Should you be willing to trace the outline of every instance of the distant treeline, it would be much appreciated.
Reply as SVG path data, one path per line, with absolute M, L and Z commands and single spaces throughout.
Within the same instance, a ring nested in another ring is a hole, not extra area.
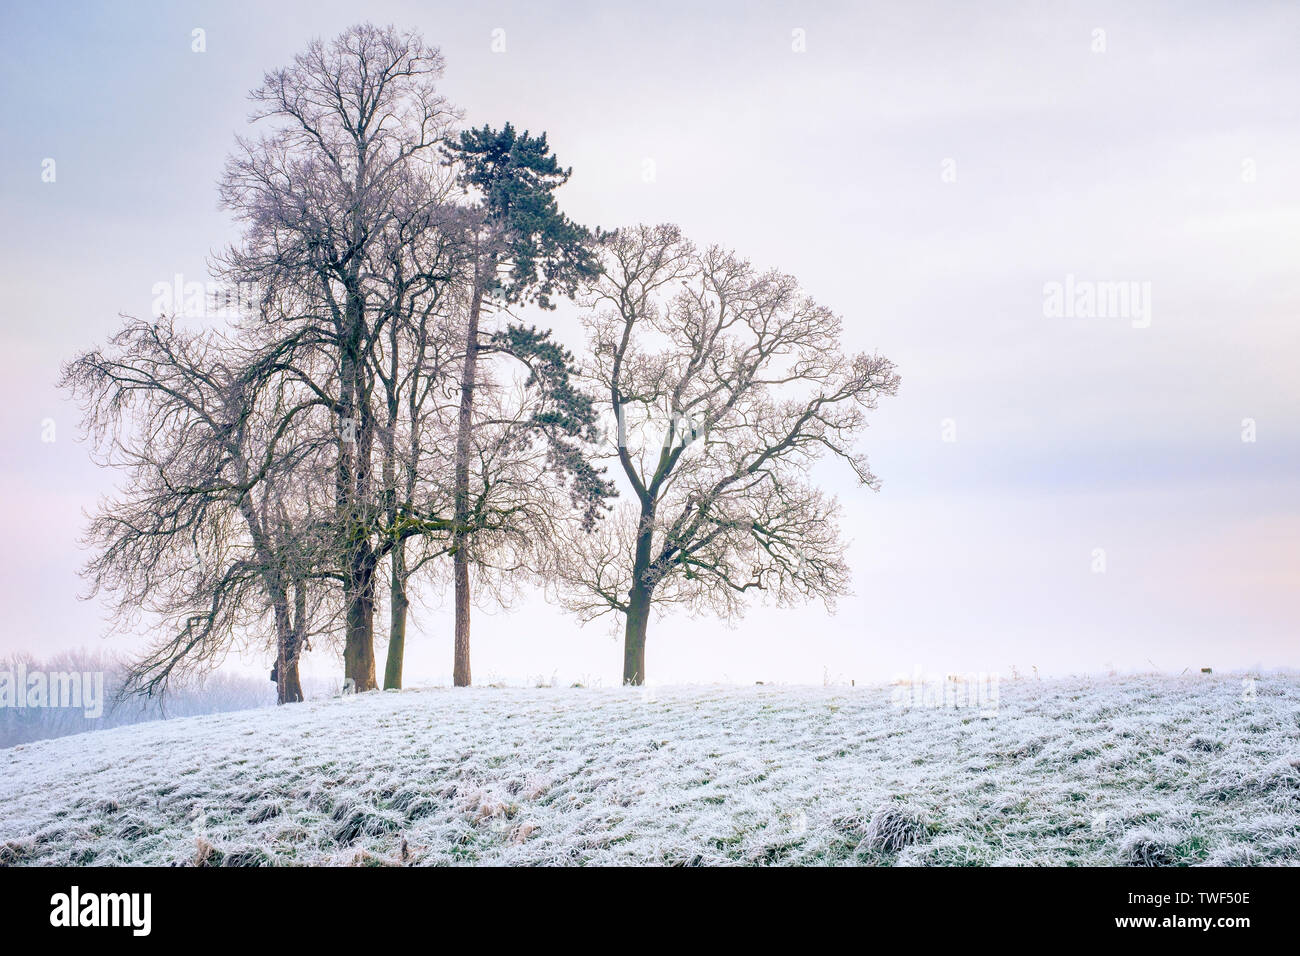
M 119 697 L 130 663 L 117 654 L 79 650 L 39 659 L 29 654 L 15 654 L 0 661 L 0 749 L 28 742 L 166 718 L 192 716 L 275 705 L 276 685 L 267 680 L 215 672 L 200 682 L 173 685 L 164 698 Z M 43 700 L 27 693 L 29 687 L 55 682 L 53 675 L 91 675 L 102 674 L 102 682 L 95 680 L 102 692 L 102 715 L 88 715 L 96 709 L 83 700 L 80 706 L 49 706 L 59 701 L 53 694 Z M 21 690 L 14 686 L 19 674 L 24 678 Z

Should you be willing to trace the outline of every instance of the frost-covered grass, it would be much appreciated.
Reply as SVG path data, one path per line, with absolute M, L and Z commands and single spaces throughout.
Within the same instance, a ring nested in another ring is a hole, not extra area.
M 664 689 L 435 689 L 363 696 L 114 729 L 0 751 L 0 862 L 47 864 L 597 864 L 1058 864 L 1062 865 L 1300 864 L 1300 677 L 1264 676 L 1246 690 L 1241 677 L 1003 680 L 998 713 L 987 719 L 968 709 L 900 709 L 889 688 L 696 687 Z

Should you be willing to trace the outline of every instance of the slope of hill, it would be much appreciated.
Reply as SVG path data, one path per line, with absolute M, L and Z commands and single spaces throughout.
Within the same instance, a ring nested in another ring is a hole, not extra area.
M 857 863 L 868 864 L 1300 864 L 1300 676 L 1271 674 L 1257 678 L 1189 677 L 1001 681 L 997 711 L 899 706 L 899 688 L 692 687 L 663 689 L 438 689 L 385 693 L 113 729 L 0 750 L 0 861 L 11 863 L 264 865 L 269 864 L 617 864 Z

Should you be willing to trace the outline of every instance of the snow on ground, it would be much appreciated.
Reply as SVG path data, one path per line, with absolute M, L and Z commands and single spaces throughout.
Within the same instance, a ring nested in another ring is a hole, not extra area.
M 1300 864 L 1300 676 L 1156 677 L 1002 681 L 995 716 L 970 709 L 902 708 L 893 688 L 698 687 L 641 689 L 435 689 L 385 693 L 126 727 L 0 750 L 0 862 L 47 864 L 277 864 L 366 863 L 615 864 Z

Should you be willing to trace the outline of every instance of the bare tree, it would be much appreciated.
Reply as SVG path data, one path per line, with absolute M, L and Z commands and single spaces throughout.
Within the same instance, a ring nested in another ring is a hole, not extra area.
M 104 350 L 88 351 L 65 366 L 61 383 L 83 403 L 87 431 L 101 463 L 121 470 L 127 478 L 116 497 L 103 500 L 86 535 L 93 554 L 86 569 L 93 593 L 112 594 L 116 626 L 129 630 L 149 613 L 161 636 L 129 672 L 126 690 L 152 695 L 164 692 L 173 678 L 212 668 L 240 641 L 260 642 L 268 617 L 273 626 L 278 699 L 282 704 L 303 699 L 298 670 L 299 657 L 329 615 L 319 586 L 320 523 L 312 511 L 321 507 L 323 487 L 313 489 L 306 477 L 319 472 L 329 430 L 309 427 L 312 416 L 321 417 L 318 397 L 261 376 L 257 358 L 215 332 L 181 333 L 165 318 L 154 324 L 131 319 Z
M 374 343 L 372 359 L 383 402 L 383 413 L 377 426 L 381 457 L 381 494 L 384 519 L 377 550 L 388 553 L 390 630 L 384 681 L 385 689 L 401 688 L 411 579 L 426 563 L 448 552 L 454 527 L 448 455 L 441 452 L 451 432 L 451 404 L 465 313 L 464 278 L 469 263 L 464 250 L 464 216 L 459 208 L 447 202 L 452 178 L 411 177 L 381 240 L 373 246 L 371 273 L 383 332 Z M 420 548 L 413 561 L 409 553 L 412 538 Z
M 422 203 L 438 205 L 441 191 L 421 187 L 437 178 L 438 148 L 456 115 L 435 88 L 443 68 L 442 56 L 414 33 L 365 24 L 349 28 L 330 43 L 315 41 L 286 68 L 268 73 L 252 97 L 258 108 L 252 119 L 272 123 L 273 129 L 257 141 L 241 139 L 220 186 L 223 202 L 246 224 L 244 239 L 215 265 L 223 279 L 267 289 L 262 312 L 264 338 L 280 341 L 279 362 L 315 389 L 337 420 L 334 464 L 337 535 L 346 617 L 344 668 L 358 691 L 376 687 L 372 627 L 378 566 L 375 525 L 385 509 L 385 496 L 375 486 L 376 418 L 373 349 L 395 312 L 380 300 L 393 286 L 376 282 L 372 270 L 392 263 L 379 246 L 406 222 L 419 222 Z
M 604 276 L 593 286 L 585 318 L 592 349 L 588 373 L 604 399 L 611 424 L 610 452 L 618 461 L 633 498 L 594 533 L 571 537 L 557 556 L 561 595 L 584 620 L 612 612 L 624 616 L 624 683 L 644 683 L 646 632 L 652 606 L 676 603 L 729 618 L 741 613 L 746 592 L 762 591 L 779 605 L 819 597 L 829 607 L 849 586 L 836 520 L 837 502 L 811 484 L 809 468 L 826 454 L 842 460 L 861 484 L 875 489 L 879 483 L 853 445 L 881 395 L 894 395 L 900 382 L 891 362 L 876 354 L 847 355 L 841 350 L 839 317 L 801 292 L 793 276 L 761 271 L 719 247 L 696 249 L 671 225 L 627 229 L 604 239 Z

